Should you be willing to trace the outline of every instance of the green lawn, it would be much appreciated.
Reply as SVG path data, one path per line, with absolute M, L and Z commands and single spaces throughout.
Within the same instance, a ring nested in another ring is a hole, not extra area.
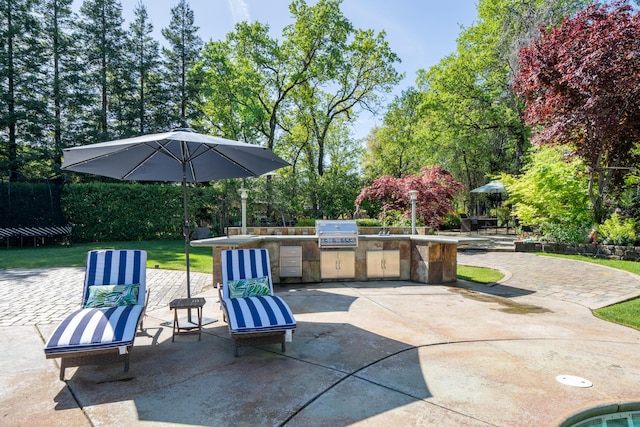
M 100 243 L 89 243 L 75 244 L 71 246 L 53 246 L 0 249 L 0 269 L 15 268 L 41 268 L 64 267 L 85 267 L 87 252 L 93 249 L 142 249 L 147 251 L 147 268 L 154 268 L 157 264 L 159 268 L 173 270 L 185 270 L 185 248 L 183 240 L 173 241 L 116 242 Z M 190 247 L 190 263 L 191 271 L 208 273 L 212 273 L 212 253 L 211 248 L 199 247 Z
M 457 275 L 459 279 L 465 280 L 482 284 L 487 284 L 494 283 L 502 279 L 504 275 L 498 271 L 492 269 L 480 267 L 474 267 L 462 265 L 457 265 Z
M 634 328 L 635 329 L 640 330 L 640 298 L 635 298 L 635 299 L 599 309 L 594 310 L 594 314 L 598 317 L 605 320 L 617 323 Z

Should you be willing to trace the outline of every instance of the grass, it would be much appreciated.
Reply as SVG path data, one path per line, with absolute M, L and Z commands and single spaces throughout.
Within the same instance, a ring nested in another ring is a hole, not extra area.
M 69 246 L 52 246 L 0 249 L 0 269 L 15 268 L 42 268 L 65 267 L 85 267 L 87 252 L 93 249 L 142 249 L 147 251 L 147 268 L 154 268 L 157 264 L 161 269 L 178 270 L 186 270 L 184 240 L 168 241 L 161 241 L 127 242 L 82 243 Z M 189 247 L 191 271 L 207 273 L 212 273 L 212 249 L 205 247 Z
M 592 311 L 598 318 L 631 327 L 640 331 L 640 297 L 630 300 Z M 540 255 L 570 259 L 592 263 L 617 269 L 640 275 L 640 263 L 632 261 L 614 260 L 594 258 L 578 255 L 564 255 L 544 253 L 537 253 Z
M 473 267 L 469 266 L 459 265 L 457 267 L 457 274 L 458 278 L 464 280 L 482 284 L 487 284 L 494 283 L 502 279 L 505 276 L 497 270 L 481 267 Z
M 599 309 L 594 310 L 594 314 L 599 318 L 631 327 L 640 331 L 640 298 L 635 298 L 635 299 Z

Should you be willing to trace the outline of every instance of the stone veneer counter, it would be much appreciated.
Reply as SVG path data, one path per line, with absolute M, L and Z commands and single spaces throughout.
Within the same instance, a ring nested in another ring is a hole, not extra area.
M 236 235 L 191 241 L 191 245 L 197 247 L 212 247 L 213 255 L 213 283 L 221 283 L 221 263 L 220 251 L 225 249 L 246 248 L 265 248 L 269 250 L 273 282 L 282 284 L 291 283 L 314 283 L 324 281 L 354 280 L 358 281 L 375 280 L 410 280 L 423 283 L 434 284 L 453 282 L 457 281 L 457 246 L 488 241 L 487 239 L 477 238 L 431 235 L 358 235 L 359 245 L 354 248 L 332 249 L 319 249 L 317 235 Z M 321 255 L 345 255 L 341 252 L 352 252 L 347 256 L 354 257 L 354 273 L 346 277 L 323 277 L 321 270 Z M 396 260 L 399 253 L 399 276 L 396 272 L 393 276 L 371 278 L 368 273 L 373 266 L 367 264 L 368 256 L 375 252 L 391 254 Z M 284 247 L 298 247 L 301 254 L 301 275 L 297 277 L 281 277 L 280 258 L 280 248 Z

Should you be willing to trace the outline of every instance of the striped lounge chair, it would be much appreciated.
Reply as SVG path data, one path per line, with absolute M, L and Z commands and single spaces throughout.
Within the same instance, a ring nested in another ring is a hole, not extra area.
M 60 380 L 64 380 L 65 368 L 69 367 L 123 361 L 125 373 L 129 368 L 129 352 L 133 345 L 138 325 L 142 331 L 142 323 L 148 295 L 146 288 L 146 252 L 141 250 L 97 250 L 88 252 L 81 308 L 67 316 L 57 327 L 47 342 L 44 351 L 47 359 L 60 357 Z
M 281 343 L 282 352 L 285 352 L 285 341 L 289 339 L 296 327 L 296 322 L 289 307 L 283 299 L 273 294 L 269 254 L 266 249 L 239 249 L 221 251 L 222 263 L 222 286 L 218 285 L 223 316 L 228 325 L 231 337 L 234 341 L 234 355 L 238 357 L 238 347 L 243 346 Z

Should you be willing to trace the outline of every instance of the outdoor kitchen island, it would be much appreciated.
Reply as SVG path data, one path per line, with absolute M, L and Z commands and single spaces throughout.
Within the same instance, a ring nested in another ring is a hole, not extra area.
M 325 281 L 409 280 L 433 285 L 457 281 L 457 246 L 487 241 L 480 238 L 429 235 L 357 235 L 354 243 L 351 237 L 344 239 L 348 243 L 342 246 L 338 243 L 326 246 L 318 235 L 293 235 L 275 234 L 273 235 L 240 235 L 194 240 L 191 245 L 197 247 L 212 247 L 213 255 L 213 284 L 221 283 L 221 262 L 220 251 L 225 249 L 260 248 L 268 248 L 271 265 L 273 283 L 313 283 Z

